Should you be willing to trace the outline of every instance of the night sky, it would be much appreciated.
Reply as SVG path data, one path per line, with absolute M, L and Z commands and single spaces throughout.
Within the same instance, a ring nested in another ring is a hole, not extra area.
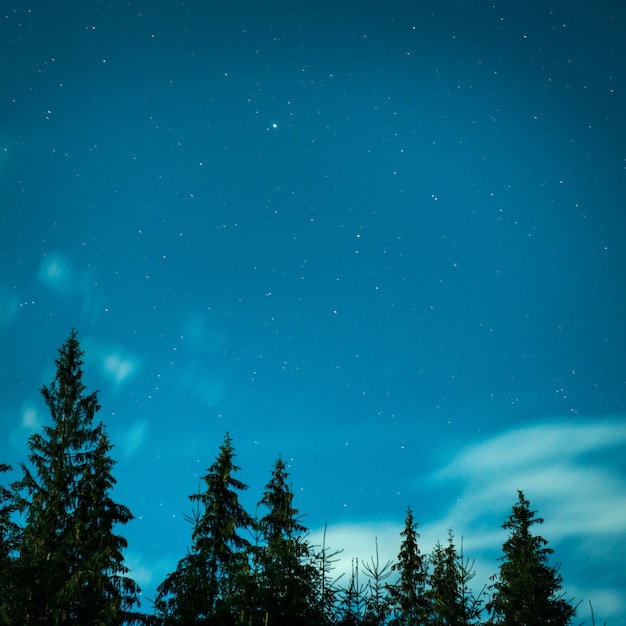
M 50 419 L 38 389 L 52 380 L 57 351 L 75 326 L 84 352 L 87 390 L 99 390 L 102 418 L 115 445 L 116 500 L 130 507 L 136 519 L 120 531 L 128 540 L 127 560 L 147 599 L 190 544 L 189 501 L 229 430 L 248 490 L 242 500 L 252 514 L 279 453 L 288 463 L 296 503 L 315 541 L 327 521 L 329 547 L 345 548 L 345 560 L 370 557 L 378 537 L 382 557 L 396 557 L 407 505 L 413 507 L 425 552 L 452 527 L 469 558 L 476 558 L 478 590 L 497 569 L 505 521 L 520 488 L 546 522 L 540 530 L 555 551 L 568 596 L 575 596 L 586 620 L 591 599 L 598 623 L 626 620 L 626 462 L 626 296 L 626 5 L 620 0 L 515 2 L 466 0 L 266 2 L 38 2 L 4 2 L 0 19 L 0 460 L 16 466 L 27 457 L 27 437 Z

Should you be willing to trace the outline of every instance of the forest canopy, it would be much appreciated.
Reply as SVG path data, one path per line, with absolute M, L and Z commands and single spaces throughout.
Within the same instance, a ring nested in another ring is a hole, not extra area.
M 452 529 L 428 554 L 421 551 L 419 525 L 412 508 L 408 505 L 395 561 L 380 562 L 378 548 L 368 562 L 353 559 L 350 576 L 337 575 L 335 567 L 344 550 L 312 543 L 290 485 L 288 467 L 280 456 L 275 460 L 254 514 L 245 509 L 239 498 L 248 487 L 239 478 L 233 439 L 226 432 L 214 462 L 207 469 L 198 492 L 189 494 L 191 530 L 187 551 L 160 584 L 150 611 L 140 605 L 140 590 L 124 558 L 127 541 L 120 532 L 134 517 L 129 509 L 113 499 L 115 460 L 104 422 L 95 419 L 100 409 L 97 392 L 88 393 L 83 381 L 83 352 L 74 329 L 59 351 L 53 381 L 40 390 L 51 417 L 49 423 L 28 439 L 29 456 L 17 471 L 21 477 L 0 489 L 0 624 L 58 624 L 95 625 L 142 624 L 298 625 L 333 626 L 390 624 L 394 626 L 500 624 L 507 626 L 571 625 L 577 609 L 563 591 L 563 581 L 546 540 L 534 531 L 542 522 L 521 489 L 503 526 L 508 533 L 495 573 L 483 587 L 476 587 L 474 562 L 466 556 Z M 0 473 L 13 469 L 6 464 L 0 464 Z

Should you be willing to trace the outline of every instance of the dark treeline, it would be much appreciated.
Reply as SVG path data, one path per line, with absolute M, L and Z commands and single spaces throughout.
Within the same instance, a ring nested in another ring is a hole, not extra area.
M 191 495 L 191 534 L 189 548 L 158 588 L 150 614 L 139 607 L 140 589 L 130 576 L 122 555 L 127 543 L 117 530 L 132 519 L 131 511 L 112 500 L 114 462 L 104 424 L 94 422 L 99 407 L 96 393 L 87 394 L 82 379 L 82 352 L 74 330 L 59 351 L 53 382 L 41 390 L 51 415 L 51 424 L 29 438 L 28 464 L 21 464 L 21 478 L 0 490 L 0 624 L 39 625 L 113 626 L 122 624 L 288 626 L 446 626 L 483 624 L 513 626 L 564 626 L 571 623 L 576 608 L 564 597 L 559 570 L 548 562 L 552 551 L 532 527 L 541 523 L 521 491 L 503 527 L 509 531 L 497 571 L 479 594 L 472 591 L 473 565 L 456 543 L 452 532 L 427 555 L 420 550 L 418 524 L 408 507 L 396 561 L 380 562 L 378 552 L 367 562 L 352 561 L 351 576 L 337 576 L 334 569 L 342 550 L 311 543 L 294 502 L 285 464 L 279 456 L 273 467 L 254 516 L 243 508 L 238 497 L 248 487 L 236 478 L 235 449 L 227 433 L 214 463 L 208 468 L 199 492 Z M 12 469 L 0 464 L 0 472 Z

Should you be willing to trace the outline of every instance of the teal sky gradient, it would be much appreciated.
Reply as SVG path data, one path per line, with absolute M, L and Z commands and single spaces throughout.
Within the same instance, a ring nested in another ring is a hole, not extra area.
M 625 6 L 608 0 L 590 5 L 555 0 L 523 3 L 438 0 L 434 2 L 235 2 L 77 3 L 13 3 L 0 14 L 0 332 L 3 358 L 0 364 L 0 460 L 16 465 L 25 458 L 27 436 L 48 420 L 38 389 L 51 380 L 56 352 L 74 326 L 85 351 L 87 386 L 100 391 L 101 416 L 115 444 L 117 494 L 137 518 L 126 530 L 129 560 L 147 598 L 184 552 L 191 532 L 183 516 L 227 429 L 232 434 L 252 513 L 279 452 L 289 463 L 297 505 L 315 536 L 327 521 L 337 544 L 369 557 L 377 535 L 384 551 L 394 557 L 407 504 L 422 525 L 426 550 L 452 526 L 477 561 L 482 584 L 496 569 L 503 521 L 521 488 L 546 521 L 545 532 L 562 567 L 566 589 L 595 608 L 597 621 L 626 619 L 624 568 L 616 557 L 626 537 L 624 462 L 625 424 L 626 145 Z

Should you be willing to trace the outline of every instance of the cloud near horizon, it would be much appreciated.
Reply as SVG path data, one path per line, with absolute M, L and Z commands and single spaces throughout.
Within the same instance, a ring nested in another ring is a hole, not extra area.
M 547 419 L 516 430 L 503 432 L 469 446 L 423 481 L 416 482 L 413 501 L 423 501 L 420 491 L 457 485 L 460 495 L 439 519 L 422 520 L 420 511 L 415 511 L 422 553 L 429 553 L 437 541 L 446 542 L 448 529 L 453 529 L 458 547 L 462 539 L 466 557 L 476 560 L 476 585 L 480 588 L 497 569 L 502 546 L 507 534 L 501 527 L 517 498 L 517 489 L 523 491 L 531 506 L 546 522 L 538 531 L 555 551 L 554 562 L 560 563 L 558 544 L 573 539 L 575 558 L 563 564 L 564 590 L 585 603 L 580 614 L 586 613 L 588 599 L 592 600 L 597 614 L 603 614 L 603 620 L 625 614 L 626 602 L 621 591 L 624 580 L 600 580 L 598 576 L 589 577 L 591 572 L 616 571 L 602 566 L 621 552 L 626 541 L 626 484 L 619 466 L 626 438 L 626 424 L 621 417 L 595 417 L 585 421 Z M 351 559 L 355 557 L 369 562 L 378 536 L 381 563 L 395 559 L 399 549 L 404 520 L 394 523 L 361 523 L 328 525 L 327 540 L 330 547 L 345 548 L 336 570 L 349 575 Z M 311 536 L 314 543 L 320 544 L 324 529 L 316 529 Z M 581 562 L 585 564 L 584 572 L 579 571 Z
M 626 518 L 615 513 L 626 509 L 626 486 L 606 461 L 619 453 L 619 447 L 626 443 L 626 422 L 613 418 L 592 418 L 591 422 L 550 420 L 535 423 L 525 428 L 503 433 L 467 448 L 433 476 L 435 481 L 454 482 L 463 484 L 463 495 L 449 512 L 449 520 L 469 526 L 488 512 L 496 514 L 508 513 L 515 499 L 517 490 L 521 489 L 546 522 L 545 528 L 550 530 L 552 542 L 583 533 L 626 533 Z

